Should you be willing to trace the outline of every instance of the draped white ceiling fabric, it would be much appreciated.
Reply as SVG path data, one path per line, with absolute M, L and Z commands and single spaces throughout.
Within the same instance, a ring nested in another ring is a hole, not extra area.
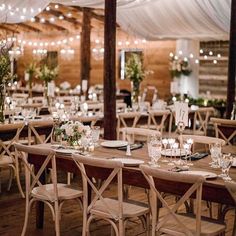
M 230 12 L 231 0 L 117 0 L 117 22 L 125 31 L 134 35 L 140 37 L 150 40 L 177 38 L 204 39 L 227 39 L 229 34 L 230 22 Z M 25 21 L 38 14 L 37 9 L 39 8 L 43 9 L 51 2 L 84 7 L 99 8 L 104 8 L 104 0 L 0 0 L 0 22 L 15 23 Z M 12 14 L 12 9 L 8 9 L 9 4 L 14 9 L 18 8 L 21 10 Z M 27 13 L 22 13 L 23 8 L 27 8 Z M 2 4 L 5 4 L 5 8 L 1 10 Z M 31 7 L 35 11 L 30 11 Z

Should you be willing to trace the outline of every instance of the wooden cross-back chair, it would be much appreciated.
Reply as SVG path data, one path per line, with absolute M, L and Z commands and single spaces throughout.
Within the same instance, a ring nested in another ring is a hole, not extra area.
M 50 141 L 51 141 L 52 136 L 53 132 L 53 120 L 49 120 L 49 119 L 47 120 L 32 120 L 28 121 L 28 144 L 30 145 L 32 144 L 32 140 L 34 140 L 34 144 L 41 144 L 46 143 Z M 46 132 L 43 132 L 43 136 L 42 134 L 41 136 L 37 129 L 43 129 L 43 128 L 47 129 L 51 129 L 48 133 L 47 135 Z
M 195 148 L 196 144 L 201 144 L 205 146 L 205 150 L 208 151 L 209 149 L 209 145 L 212 144 L 217 143 L 221 145 L 222 146 L 223 146 L 227 143 L 222 139 L 214 137 L 203 136 L 199 135 L 181 135 L 178 137 L 181 145 L 181 147 L 184 141 L 185 143 L 188 139 L 192 139 L 193 141 L 193 152 L 195 152 Z
M 234 182 L 225 182 L 226 187 L 232 197 L 236 204 L 236 183 Z M 232 235 L 236 235 L 236 215 L 233 217 L 235 217 L 234 222 L 233 231 Z M 235 212 L 236 214 L 236 210 L 235 208 Z
M 149 184 L 151 191 L 151 198 L 152 226 L 152 236 L 156 235 L 156 231 L 160 234 L 177 235 L 179 236 L 184 235 L 190 236 L 211 235 L 219 235 L 224 233 L 225 229 L 225 225 L 220 224 L 212 221 L 212 222 L 201 219 L 201 210 L 202 190 L 202 186 L 205 180 L 203 176 L 172 172 L 164 170 L 158 169 L 145 165 L 140 165 L 141 170 Z M 175 184 L 181 183 L 186 185 L 186 191 L 174 205 L 170 206 L 164 198 L 160 191 L 158 189 L 158 182 L 162 181 L 166 181 Z M 190 216 L 186 214 L 177 214 L 177 210 L 195 193 L 196 199 L 195 201 L 196 205 L 196 211 L 195 216 L 192 215 Z M 163 207 L 167 212 L 163 217 L 157 217 L 157 199 L 161 202 Z
M 127 104 L 123 102 L 117 102 L 116 105 L 116 110 L 121 112 L 125 112 L 126 107 L 127 109 Z
M 78 121 L 84 124 L 84 125 L 88 125 L 92 127 L 95 126 L 95 125 L 100 118 L 99 116 L 80 116 L 74 115 L 76 116 L 72 116 L 71 115 L 70 120 L 74 121 Z
M 8 190 L 9 192 L 11 186 L 13 175 L 16 177 L 17 185 L 22 197 L 24 197 L 24 193 L 23 193 L 20 181 L 19 172 L 19 165 L 18 160 L 16 157 L 13 143 L 19 141 L 20 135 L 25 125 L 24 121 L 19 123 L 9 124 L 4 124 L 0 125 L 0 135 L 2 136 L 0 140 L 0 169 L 5 168 L 9 168 L 10 170 L 10 177 L 8 185 Z M 1 190 L 1 178 L 0 180 L 0 192 Z
M 88 103 L 88 111 L 97 112 L 102 112 L 103 110 L 103 105 L 104 107 L 103 103 Z
M 214 114 L 215 110 L 213 107 L 201 107 L 196 110 L 194 114 L 193 129 L 193 134 L 200 134 L 207 135 L 208 121 L 209 123 L 210 116 Z
M 140 136 L 141 136 L 146 139 L 144 140 L 147 142 L 149 137 L 153 135 L 161 137 L 161 133 L 159 131 L 155 130 L 141 128 L 137 128 L 128 127 L 124 128 L 123 129 L 123 140 L 127 140 L 129 143 L 133 143 L 137 140 L 140 140 Z
M 24 164 L 25 170 L 25 189 L 26 200 L 25 217 L 24 224 L 21 236 L 25 236 L 29 217 L 32 205 L 34 202 L 39 201 L 44 202 L 50 208 L 55 224 L 55 231 L 57 236 L 61 235 L 60 234 L 60 228 L 61 210 L 63 205 L 66 200 L 72 200 L 74 199 L 79 201 L 80 206 L 82 206 L 82 198 L 83 192 L 79 190 L 73 189 L 68 185 L 57 182 L 57 178 L 56 161 L 55 153 L 52 149 L 35 145 L 28 146 L 16 143 L 15 142 L 15 147 L 17 151 L 18 158 L 21 158 Z M 27 155 L 24 154 L 32 154 L 40 156 L 44 158 L 43 163 L 36 174 L 34 167 L 34 172 L 32 166 L 28 161 Z M 51 169 L 51 177 L 52 183 L 48 184 L 42 184 L 40 181 L 40 177 L 45 171 L 49 166 Z
M 119 140 L 119 136 L 122 131 L 122 128 L 129 127 L 136 127 L 137 124 L 141 116 L 141 112 L 124 112 L 122 113 L 118 113 L 117 128 L 117 137 Z
M 119 161 L 104 159 L 94 158 L 90 158 L 74 154 L 72 157 L 80 171 L 82 176 L 84 197 L 83 204 L 83 231 L 82 236 L 89 235 L 89 228 L 90 224 L 93 219 L 102 219 L 110 223 L 112 228 L 114 231 L 116 236 L 125 236 L 125 223 L 128 219 L 132 218 L 137 217 L 141 218 L 146 224 L 147 233 L 148 235 L 149 223 L 149 208 L 131 203 L 125 202 L 123 200 L 123 187 L 122 170 L 123 164 Z M 100 187 L 96 187 L 91 180 L 87 174 L 87 167 L 101 168 L 107 175 Z M 110 185 L 115 178 L 117 179 L 117 200 L 112 198 L 108 198 L 104 197 L 104 193 Z M 90 187 L 94 194 L 92 200 L 88 205 L 88 186 Z
M 169 115 L 170 117 L 171 113 L 169 110 L 165 110 L 161 111 L 150 110 L 149 113 L 148 122 L 148 126 L 146 126 L 150 129 L 154 129 L 158 131 L 159 131 L 162 135 L 165 124 L 165 122 L 167 119 Z
M 236 120 L 223 119 L 217 118 L 213 118 L 213 116 L 210 120 L 213 124 L 215 129 L 215 133 L 216 137 L 219 137 L 225 140 L 227 146 L 228 145 L 235 145 L 236 141 Z

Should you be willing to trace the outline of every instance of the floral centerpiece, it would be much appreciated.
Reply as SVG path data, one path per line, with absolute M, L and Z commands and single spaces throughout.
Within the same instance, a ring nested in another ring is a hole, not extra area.
M 35 62 L 31 62 L 26 69 L 26 71 L 25 71 L 29 76 L 28 80 L 29 86 L 30 96 L 32 96 L 32 82 L 33 78 L 36 74 L 37 68 L 37 64 Z
M 81 123 L 77 121 L 73 122 L 74 121 L 70 121 L 60 126 L 57 130 L 57 135 L 61 135 L 62 140 L 66 141 L 67 142 L 69 146 L 77 147 L 81 145 L 81 141 L 80 143 L 82 137 L 89 136 L 91 132 L 91 130 L 89 126 L 86 126 Z
M 170 64 L 169 67 L 170 73 L 172 78 L 178 78 L 182 76 L 180 75 L 184 75 L 187 76 L 191 74 L 192 70 L 190 68 L 189 61 L 188 63 L 188 58 L 180 58 L 176 56 L 172 56 L 170 60 Z
M 129 58 L 126 64 L 125 71 L 126 78 L 127 78 L 131 81 L 132 93 L 132 101 L 134 102 L 138 102 L 138 99 L 140 91 L 140 84 L 143 80 L 145 76 L 145 72 L 142 65 L 141 59 L 138 55 L 133 53 Z
M 43 66 L 39 68 L 36 70 L 36 74 L 38 78 L 44 81 L 44 95 L 47 100 L 49 106 L 48 89 L 48 83 L 56 79 L 58 75 L 58 67 L 56 67 L 52 69 L 50 69 L 47 65 L 43 65 Z

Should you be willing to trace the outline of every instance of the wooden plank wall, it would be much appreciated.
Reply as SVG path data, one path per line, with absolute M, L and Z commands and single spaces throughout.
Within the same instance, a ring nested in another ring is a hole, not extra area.
M 199 78 L 199 92 L 200 96 L 205 94 L 209 91 L 213 98 L 221 98 L 226 99 L 227 89 L 227 84 L 228 62 L 228 57 L 229 41 L 210 41 L 208 42 L 200 42 L 200 48 L 202 48 L 204 53 L 200 55 Z M 209 56 L 209 51 L 213 51 L 213 56 Z M 213 64 L 213 59 L 217 60 L 217 64 Z M 221 58 L 217 58 L 217 54 L 221 54 Z M 208 57 L 206 60 L 203 55 L 207 55 Z
M 145 78 L 141 85 L 142 89 L 148 85 L 153 85 L 157 87 L 159 94 L 161 98 L 167 98 L 170 94 L 170 86 L 171 78 L 169 72 L 169 53 L 175 51 L 176 43 L 175 41 L 162 41 L 148 42 L 142 44 L 141 42 L 137 45 L 130 43 L 130 45 L 125 47 L 117 46 L 117 58 L 116 62 L 117 66 L 117 80 L 116 78 L 118 89 L 126 89 L 130 90 L 130 81 L 123 81 L 118 78 L 119 53 L 120 49 L 127 48 L 139 48 L 143 49 L 144 55 L 144 65 L 146 69 L 153 71 L 153 74 L 151 74 Z M 69 81 L 73 87 L 80 83 L 80 40 L 74 40 L 72 44 L 70 42 L 71 48 L 75 49 L 75 55 L 74 59 L 69 61 L 63 59 L 60 55 L 59 50 L 64 46 L 50 46 L 49 51 L 58 51 L 59 77 L 56 82 L 58 84 L 65 81 Z M 91 67 L 91 85 L 98 84 L 102 84 L 103 78 L 103 60 L 96 61 L 92 56 Z M 33 46 L 25 46 L 24 51 L 24 55 L 18 61 L 18 75 L 23 79 L 25 67 L 34 59 L 32 54 Z M 120 40 L 125 41 L 125 38 L 121 39 L 118 32 L 117 38 L 117 42 Z M 91 45 L 92 49 L 95 45 L 94 41 Z M 43 39 L 44 42 L 48 40 L 47 38 Z M 55 38 L 54 40 L 56 41 L 59 39 Z

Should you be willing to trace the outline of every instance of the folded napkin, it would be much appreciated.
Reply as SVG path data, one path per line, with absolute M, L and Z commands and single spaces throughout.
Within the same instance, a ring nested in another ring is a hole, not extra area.
M 137 143 L 135 144 L 131 144 L 130 146 L 130 150 L 134 150 L 139 149 L 143 147 L 143 144 L 141 143 Z M 116 148 L 119 150 L 123 150 L 126 151 L 127 147 L 128 146 L 125 146 L 123 147 Z
M 195 153 L 187 157 L 189 158 L 186 159 L 190 160 L 191 158 L 192 161 L 199 160 L 209 155 L 209 154 L 205 152 L 203 153 L 197 153 L 199 152 Z

